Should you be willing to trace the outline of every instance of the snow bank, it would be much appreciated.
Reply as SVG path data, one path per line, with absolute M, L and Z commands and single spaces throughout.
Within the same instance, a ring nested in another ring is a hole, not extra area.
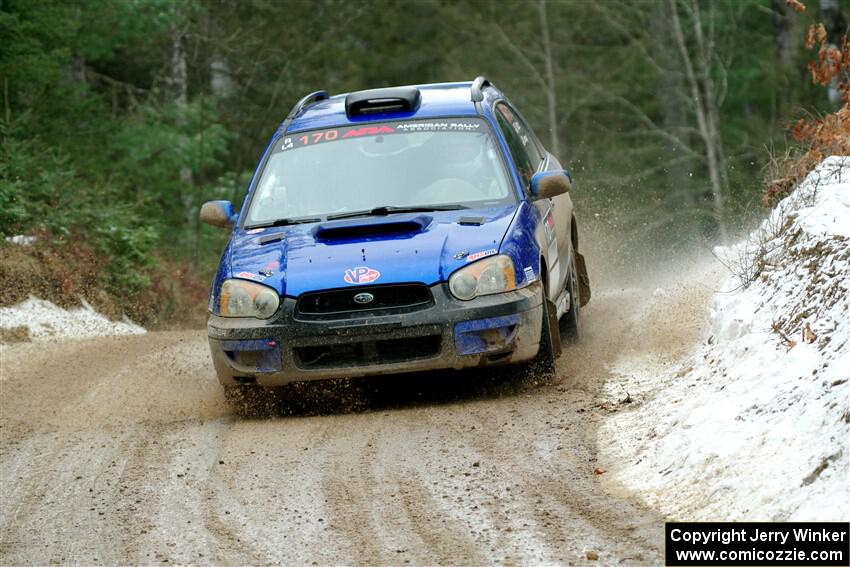
M 618 370 L 623 380 L 610 388 L 639 393 L 639 407 L 612 415 L 600 431 L 600 443 L 611 481 L 625 485 L 670 518 L 684 520 L 847 520 L 850 516 L 850 264 L 850 158 L 831 157 L 822 162 L 746 241 L 720 251 L 740 277 L 731 277 L 711 302 L 711 332 L 696 354 L 675 371 L 652 380 L 650 386 L 624 363 Z
M 141 334 L 145 333 L 145 329 L 135 324 L 125 317 L 123 321 L 111 321 L 97 312 L 83 300 L 80 308 L 67 310 L 47 301 L 32 297 L 14 306 L 0 308 L 0 341 L 19 340 L 45 341 L 60 338 L 83 338 L 112 335 Z
M 37 241 L 37 237 L 28 235 L 14 235 L 12 236 L 8 236 L 4 239 L 9 243 L 21 246 L 29 246 Z

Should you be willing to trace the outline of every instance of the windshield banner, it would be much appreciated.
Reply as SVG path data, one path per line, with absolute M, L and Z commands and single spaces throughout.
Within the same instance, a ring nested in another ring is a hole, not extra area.
M 277 145 L 276 152 L 285 151 L 302 147 L 355 138 L 376 137 L 401 133 L 424 132 L 477 132 L 483 130 L 483 125 L 480 119 L 474 118 L 451 118 L 447 119 L 439 119 L 391 122 L 316 130 L 290 134 Z

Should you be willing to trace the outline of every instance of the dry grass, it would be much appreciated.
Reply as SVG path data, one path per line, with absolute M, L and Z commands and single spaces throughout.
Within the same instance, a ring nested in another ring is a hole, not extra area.
M 786 150 L 783 155 L 774 155 L 766 169 L 766 190 L 763 197 L 764 206 L 772 207 L 787 194 L 819 163 L 825 158 L 833 155 L 850 156 L 850 38 L 845 37 L 840 47 L 828 45 L 825 28 L 821 25 L 811 26 L 808 32 L 807 45 L 809 49 L 817 48 L 816 58 L 809 65 L 812 81 L 817 84 L 836 88 L 841 94 L 842 107 L 835 112 L 819 117 L 801 118 L 793 127 L 793 137 L 800 147 Z
M 843 107 L 836 112 L 819 119 L 800 120 L 795 128 L 794 137 L 802 145 L 794 150 L 789 148 L 781 155 L 773 155 L 767 169 L 766 182 L 767 188 L 763 197 L 764 206 L 772 207 L 785 196 L 816 166 L 826 157 L 834 155 L 850 156 L 850 103 L 845 103 Z
M 187 266 L 159 257 L 156 267 L 144 270 L 152 284 L 140 292 L 132 294 L 122 290 L 112 289 L 105 277 L 108 258 L 98 254 L 82 239 L 72 238 L 55 245 L 48 234 L 40 234 L 33 245 L 21 246 L 4 243 L 0 247 L 0 306 L 14 305 L 32 295 L 66 308 L 81 306 L 80 298 L 84 298 L 98 311 L 108 317 L 117 320 L 126 315 L 139 324 L 154 328 L 176 327 L 180 328 L 204 326 L 208 281 L 189 270 Z
M 23 325 L 21 326 L 6 328 L 0 327 L 0 343 L 11 344 L 11 343 L 30 342 L 30 332 L 29 327 Z

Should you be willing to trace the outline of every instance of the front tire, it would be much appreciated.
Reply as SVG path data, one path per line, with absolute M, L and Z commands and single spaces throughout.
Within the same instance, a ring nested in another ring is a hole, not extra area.
M 543 298 L 541 307 L 542 313 L 540 342 L 538 352 L 535 358 L 525 364 L 523 374 L 529 379 L 546 381 L 554 377 L 556 372 L 556 360 L 560 354 L 560 337 L 555 306 L 548 298 L 546 288 L 542 286 Z

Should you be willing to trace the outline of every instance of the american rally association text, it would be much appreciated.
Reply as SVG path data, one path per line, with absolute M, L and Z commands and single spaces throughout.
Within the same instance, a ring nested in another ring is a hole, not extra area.
M 792 535 L 795 542 L 840 542 L 845 540 L 846 532 L 823 529 L 815 530 L 808 528 L 788 530 L 764 530 L 756 528 L 750 529 L 741 527 L 727 530 L 719 529 L 706 531 L 674 529 L 670 532 L 670 536 L 673 541 L 683 541 L 697 544 L 716 543 L 727 545 L 731 542 L 761 541 L 766 542 L 777 542 L 784 545 Z

